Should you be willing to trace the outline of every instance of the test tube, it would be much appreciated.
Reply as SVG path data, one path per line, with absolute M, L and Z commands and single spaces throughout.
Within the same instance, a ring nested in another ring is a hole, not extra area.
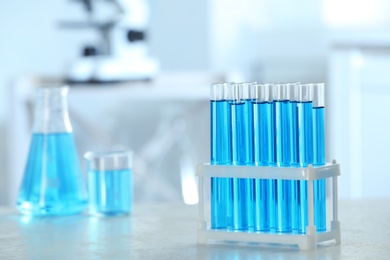
M 211 153 L 210 151 L 211 159 L 211 164 L 223 165 L 224 164 L 230 164 L 231 158 L 230 115 L 230 106 L 226 98 L 226 84 L 220 83 L 215 83 L 211 85 L 210 102 L 210 119 Z M 211 180 L 211 229 L 227 229 L 229 206 L 229 178 L 219 178 L 213 177 Z
M 232 151 L 233 165 L 249 165 L 253 164 L 253 147 L 252 118 L 251 87 L 251 83 L 237 83 L 231 85 L 231 111 Z M 232 230 L 244 230 L 253 229 L 253 219 L 248 216 L 253 216 L 253 187 L 252 180 L 247 178 L 232 178 L 233 196 L 233 221 Z
M 299 84 L 298 87 L 298 100 L 297 104 L 298 126 L 298 136 L 299 158 L 299 163 L 301 167 L 307 167 L 308 165 L 313 163 L 313 119 L 312 115 L 313 105 L 313 99 L 312 84 Z M 308 223 L 308 212 L 307 189 L 307 181 L 298 181 L 298 202 L 299 212 L 298 229 L 298 233 L 306 233 L 306 227 Z
M 314 93 L 313 102 L 313 153 L 313 166 L 321 166 L 325 165 L 326 161 L 325 156 L 325 83 L 318 83 L 313 85 L 313 95 Z M 326 231 L 326 182 L 324 178 L 320 180 L 315 180 L 313 192 L 314 192 L 314 222 L 316 226 L 317 231 Z
M 288 84 L 274 84 L 275 117 L 276 157 L 276 162 L 279 167 L 289 167 L 291 164 L 291 143 L 290 139 L 291 127 L 291 119 L 292 115 L 290 97 L 290 90 Z M 276 232 L 287 233 L 292 231 L 291 212 L 291 181 L 285 180 L 277 180 L 277 196 L 275 222 L 276 220 L 277 225 Z
M 277 167 L 277 156 L 276 133 L 276 103 L 274 99 L 275 94 L 276 90 L 275 84 L 271 84 L 270 93 L 271 99 L 270 106 L 271 112 L 271 116 L 269 122 L 270 128 L 269 145 L 270 143 L 269 150 L 269 157 L 268 166 Z M 277 190 L 277 179 L 271 179 L 268 183 L 269 206 L 268 210 L 270 215 L 270 232 L 277 232 L 278 220 L 278 206 L 277 195 L 278 197 Z
M 253 138 L 254 140 L 253 125 L 253 107 L 252 102 L 254 99 L 254 87 L 257 82 L 251 82 L 247 83 L 242 83 L 243 94 L 244 110 L 244 117 L 245 147 L 245 165 L 254 165 L 254 145 Z M 254 231 L 254 221 L 253 217 L 255 204 L 254 197 L 254 193 L 255 179 L 249 179 L 245 179 L 246 183 L 246 215 L 248 230 Z
M 291 126 L 290 139 L 291 145 L 290 143 L 291 151 L 291 167 L 300 167 L 299 160 L 299 137 L 298 132 L 299 134 L 298 123 L 298 109 L 297 105 L 299 98 L 299 88 L 301 88 L 297 86 L 301 83 L 293 83 L 288 85 L 290 89 L 291 111 Z M 299 203 L 300 201 L 299 197 L 300 193 L 299 188 L 300 184 L 299 181 L 292 180 L 291 183 L 291 214 L 292 228 L 292 232 L 297 233 L 299 229 L 300 211 Z
M 290 139 L 291 145 L 290 143 L 291 153 L 291 161 L 290 163 L 292 167 L 298 167 L 300 166 L 299 159 L 299 149 L 298 120 L 298 110 L 297 105 L 299 98 L 299 92 L 300 86 L 299 88 L 300 83 L 290 83 L 288 84 L 290 92 L 291 114 L 291 126 Z
M 290 131 L 291 111 L 290 92 L 288 84 L 275 84 L 274 87 L 275 114 L 276 134 L 276 147 L 277 145 L 276 154 L 276 160 L 277 166 L 287 167 L 291 165 Z
M 253 127 L 254 131 L 254 157 L 255 165 L 260 166 L 269 166 L 271 162 L 275 162 L 274 121 L 273 113 L 274 109 L 272 97 L 272 84 L 265 83 L 263 84 L 258 84 L 254 85 L 254 94 L 255 100 L 253 100 L 253 119 L 254 123 Z M 259 179 L 255 179 L 255 190 L 254 195 L 255 199 L 254 218 L 254 223 L 255 231 L 259 231 L 266 232 L 270 231 L 271 225 L 271 217 L 274 216 L 274 209 L 271 204 L 272 191 L 271 189 L 272 180 Z

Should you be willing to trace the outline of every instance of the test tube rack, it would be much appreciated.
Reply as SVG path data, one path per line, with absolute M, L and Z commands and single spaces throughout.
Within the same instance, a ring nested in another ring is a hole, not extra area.
M 340 174 L 340 166 L 334 159 L 332 163 L 328 163 L 323 166 L 314 167 L 310 165 L 301 168 L 289 167 L 249 166 L 215 165 L 208 163 L 202 163 L 197 165 L 198 186 L 199 192 L 199 214 L 197 236 L 197 242 L 204 245 L 210 241 L 227 242 L 253 243 L 287 245 L 296 245 L 302 250 L 316 249 L 318 243 L 334 240 L 337 245 L 341 243 L 340 224 L 338 217 L 338 203 L 337 178 Z M 305 234 L 283 233 L 272 233 L 243 231 L 214 230 L 210 228 L 209 202 L 210 184 L 211 177 L 226 178 L 238 178 L 263 179 L 298 180 L 307 180 L 308 214 L 308 223 Z M 330 224 L 327 230 L 323 232 L 316 232 L 316 227 L 314 223 L 314 207 L 313 180 L 330 179 L 332 189 L 330 201 L 331 205 L 327 207 L 327 211 L 332 210 Z

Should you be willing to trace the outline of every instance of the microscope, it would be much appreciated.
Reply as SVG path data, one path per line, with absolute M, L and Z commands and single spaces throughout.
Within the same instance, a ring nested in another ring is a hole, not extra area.
M 98 32 L 98 38 L 97 42 L 91 45 L 84 46 L 81 57 L 66 66 L 65 79 L 68 83 L 108 83 L 128 81 L 136 81 L 151 80 L 159 73 L 159 65 L 157 60 L 149 56 L 146 41 L 146 30 L 149 20 L 149 10 L 146 0 L 71 0 L 81 3 L 87 16 L 86 21 L 66 21 L 60 23 L 60 27 L 72 29 L 93 29 Z

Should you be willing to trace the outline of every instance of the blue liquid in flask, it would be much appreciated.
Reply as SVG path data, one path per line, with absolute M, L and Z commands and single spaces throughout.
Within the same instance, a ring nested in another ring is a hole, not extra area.
M 252 124 L 253 120 L 252 115 L 252 105 L 251 100 L 246 100 L 241 102 L 231 102 L 232 142 L 232 161 L 234 165 L 249 165 L 253 164 L 253 141 Z M 233 178 L 233 215 L 233 221 L 232 230 L 244 230 L 253 229 L 253 206 L 254 200 L 253 183 L 254 179 L 244 178 Z
M 17 207 L 23 214 L 32 215 L 63 215 L 80 213 L 86 207 L 86 198 L 79 161 L 72 133 L 52 133 L 48 134 L 38 133 L 34 133 L 33 135 L 24 176 L 17 202 Z
M 299 151 L 299 161 L 301 167 L 307 167 L 309 163 L 313 163 L 313 133 L 312 102 L 311 101 L 307 102 L 297 102 L 298 118 L 298 129 Z M 299 208 L 298 233 L 306 233 L 306 227 L 308 224 L 308 214 L 307 181 L 298 181 L 298 206 Z
M 283 167 L 289 167 L 291 164 L 291 143 L 290 139 L 291 127 L 291 103 L 287 100 L 275 102 L 276 143 L 277 165 Z M 291 204 L 292 201 L 291 196 L 291 181 L 285 180 L 277 180 L 277 204 L 275 220 L 277 223 L 277 232 L 287 233 L 292 231 Z
M 131 213 L 132 205 L 132 194 L 131 190 L 132 184 L 131 171 L 128 169 L 121 169 L 117 170 L 106 170 L 102 171 L 96 170 L 88 170 L 89 208 L 91 213 L 100 213 L 106 215 L 117 215 Z
M 313 162 L 314 166 L 320 166 L 325 165 L 326 160 L 325 159 L 325 107 L 313 107 L 313 140 L 314 148 L 313 146 L 314 153 Z M 314 191 L 314 220 L 317 231 L 326 231 L 326 183 L 325 178 L 321 180 L 315 180 L 313 184 L 314 184 L 313 193 Z
M 211 122 L 210 127 L 211 135 L 211 164 L 217 164 L 222 165 L 231 163 L 231 136 L 230 116 L 231 116 L 229 103 L 225 100 L 210 100 L 210 118 Z M 229 195 L 231 194 L 231 178 L 219 178 L 213 177 L 211 180 L 211 229 L 226 229 L 228 225 L 228 222 L 231 223 L 232 217 L 232 199 Z

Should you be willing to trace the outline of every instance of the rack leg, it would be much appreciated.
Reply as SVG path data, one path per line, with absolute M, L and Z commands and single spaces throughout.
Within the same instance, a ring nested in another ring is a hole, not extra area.
M 335 238 L 336 244 L 340 244 L 341 242 L 341 231 L 340 222 L 338 221 L 331 221 L 331 230 L 335 232 Z
M 313 187 L 313 180 L 309 180 L 311 181 L 308 181 L 308 226 L 314 226 L 314 210 Z
M 332 177 L 332 181 L 333 187 L 332 185 L 333 195 L 333 221 L 338 221 L 338 195 L 337 180 L 337 176 L 333 176 L 335 177 Z

